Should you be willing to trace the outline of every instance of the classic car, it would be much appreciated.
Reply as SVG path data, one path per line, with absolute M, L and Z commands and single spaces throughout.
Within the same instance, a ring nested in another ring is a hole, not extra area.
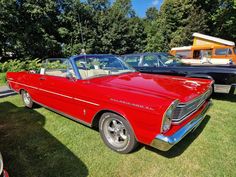
M 183 63 L 179 58 L 171 55 L 167 53 L 160 52 L 158 53 L 149 53 L 133 54 L 129 54 L 122 56 L 123 60 L 133 67 L 139 71 L 143 73 L 147 73 L 158 74 L 169 75 L 184 76 L 189 78 L 191 77 L 204 78 L 213 79 L 215 83 L 214 84 L 214 89 L 213 89 L 215 93 L 219 93 L 236 94 L 236 65 L 191 65 Z
M 7 172 L 3 167 L 4 167 L 3 160 L 1 153 L 0 154 L 0 177 L 9 177 L 9 176 Z
M 32 108 L 36 103 L 76 121 L 99 130 L 101 137 L 106 145 L 116 152 L 124 153 L 128 153 L 135 149 L 139 143 L 141 143 L 152 146 L 164 151 L 168 150 L 182 139 L 190 132 L 198 127 L 211 104 L 210 97 L 211 97 L 213 80 L 198 78 L 186 78 L 174 76 L 165 76 L 139 73 L 117 57 L 110 55 L 79 55 L 64 59 L 47 59 L 44 63 L 40 71 L 36 72 L 31 71 L 11 72 L 7 72 L 7 80 L 10 88 L 19 93 L 26 107 Z

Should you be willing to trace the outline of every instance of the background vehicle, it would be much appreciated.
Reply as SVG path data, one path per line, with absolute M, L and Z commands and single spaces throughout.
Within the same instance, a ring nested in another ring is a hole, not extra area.
M 191 46 L 177 47 L 171 49 L 170 53 L 173 55 L 181 57 L 182 61 L 183 62 L 191 64 L 226 64 L 235 63 L 236 65 L 236 52 L 235 43 L 231 41 L 226 40 L 198 33 L 194 33 L 193 35 L 194 39 L 193 45 Z
M 163 76 L 144 74 L 138 72 L 116 57 L 111 55 L 81 55 L 72 57 L 69 59 L 55 59 L 47 60 L 39 73 L 35 72 L 7 72 L 7 79 L 10 87 L 17 92 L 21 94 L 23 102 L 27 107 L 31 108 L 37 103 L 76 121 L 80 122 L 89 126 L 98 128 L 105 144 L 112 149 L 121 153 L 127 153 L 132 151 L 138 144 L 138 142 L 152 146 L 164 151 L 168 150 L 182 139 L 187 134 L 197 127 L 205 117 L 204 115 L 211 105 L 210 98 L 212 90 L 212 80 L 197 78 L 185 78 L 173 76 Z
M 214 84 L 214 92 L 219 93 L 225 93 L 236 94 L 236 66 L 232 65 L 189 65 L 182 62 L 182 60 L 167 53 L 163 53 L 148 53 L 134 54 L 126 55 L 122 56 L 123 60 L 132 66 L 139 71 L 145 73 L 172 75 L 190 77 L 203 78 L 214 79 L 215 83 Z

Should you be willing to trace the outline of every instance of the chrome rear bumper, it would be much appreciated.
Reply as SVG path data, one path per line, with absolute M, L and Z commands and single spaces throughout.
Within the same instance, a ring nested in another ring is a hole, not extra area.
M 150 145 L 153 147 L 163 151 L 167 151 L 173 146 L 183 139 L 187 134 L 198 127 L 205 117 L 205 115 L 208 109 L 211 107 L 212 103 L 213 102 L 209 101 L 202 112 L 198 116 L 188 123 L 175 133 L 171 136 L 166 136 L 162 134 L 158 134 L 155 138 Z

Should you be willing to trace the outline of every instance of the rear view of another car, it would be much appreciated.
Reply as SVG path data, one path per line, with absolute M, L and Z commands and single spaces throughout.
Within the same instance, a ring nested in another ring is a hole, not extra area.
M 4 170 L 3 166 L 4 168 L 3 159 L 1 153 L 0 154 L 0 177 L 9 177 L 9 176 L 6 170 Z

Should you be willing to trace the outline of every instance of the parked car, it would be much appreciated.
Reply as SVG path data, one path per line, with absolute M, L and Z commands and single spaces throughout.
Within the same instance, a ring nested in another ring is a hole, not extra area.
M 191 65 L 183 63 L 179 58 L 171 55 L 167 53 L 160 52 L 158 53 L 152 53 L 130 54 L 122 56 L 123 60 L 133 67 L 139 71 L 143 73 L 147 73 L 158 74 L 169 75 L 184 76 L 190 78 L 190 77 L 203 78 L 213 79 L 215 83 L 214 84 L 214 92 L 219 93 L 236 94 L 236 65 Z
M 166 151 L 181 140 L 187 134 L 196 128 L 204 118 L 204 115 L 211 104 L 210 98 L 212 91 L 213 80 L 198 78 L 187 78 L 172 76 L 164 76 L 139 73 L 118 58 L 112 55 L 80 55 L 71 57 L 68 59 L 48 59 L 43 65 L 39 72 L 26 71 L 20 72 L 7 72 L 7 81 L 10 87 L 21 95 L 25 106 L 31 108 L 37 103 L 76 121 L 91 127 L 97 127 L 105 144 L 112 149 L 121 153 L 128 153 L 135 149 L 139 142 Z
M 7 172 L 4 168 L 3 159 L 1 153 L 0 154 L 0 177 L 9 177 L 8 173 Z

